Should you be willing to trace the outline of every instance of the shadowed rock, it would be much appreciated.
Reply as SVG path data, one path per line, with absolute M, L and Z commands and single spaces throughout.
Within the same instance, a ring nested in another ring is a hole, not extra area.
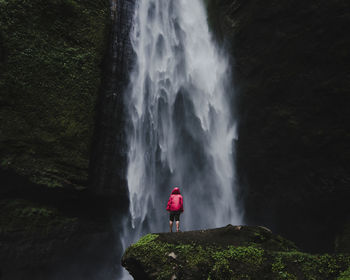
M 216 36 L 220 37 L 232 46 L 232 54 L 234 58 L 235 85 L 238 91 L 240 124 L 238 130 L 239 139 L 237 143 L 237 168 L 245 198 L 246 222 L 253 224 L 264 224 L 294 241 L 299 246 L 314 252 L 326 252 L 334 249 L 334 238 L 349 220 L 349 163 L 350 154 L 348 129 L 349 125 L 349 54 L 350 38 L 344 27 L 350 24 L 350 2 L 345 0 L 333 1 L 317 0 L 317 5 L 312 1 L 248 1 L 210 0 L 209 17 Z

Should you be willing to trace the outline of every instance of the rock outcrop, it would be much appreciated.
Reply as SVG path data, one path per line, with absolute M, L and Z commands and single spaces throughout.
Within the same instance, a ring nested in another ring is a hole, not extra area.
M 103 59 L 109 46 L 109 32 L 112 25 L 110 5 L 108 0 L 95 1 L 89 0 L 57 0 L 9 1 L 0 1 L 0 272 L 0 278 L 5 280 L 94 279 L 115 279 L 117 273 L 115 263 L 121 250 L 110 217 L 120 215 L 113 210 L 114 204 L 107 198 L 102 198 L 92 192 L 88 193 L 88 174 L 91 145 L 95 123 L 97 100 L 103 74 Z
M 223 228 L 175 233 L 148 234 L 127 249 L 124 254 L 122 264 L 136 280 L 147 280 L 156 279 L 160 280 L 181 279 L 201 280 L 206 279 L 214 280 L 233 279 L 271 280 L 278 279 L 345 279 L 349 275 L 350 255 L 311 255 L 298 251 L 293 243 L 273 233 L 267 228 L 255 226 L 235 226 L 229 225 Z
M 13 171 L 20 176 L 28 177 L 31 182 L 53 188 L 64 187 L 81 189 L 87 186 L 90 145 L 94 127 L 95 106 L 101 79 L 101 70 L 100 65 L 107 46 L 109 26 L 110 22 L 109 1 L 54 0 L 50 1 L 35 0 L 31 1 L 5 1 L 0 2 L 0 131 L 0 169 Z M 12 187 L 1 181 L 1 193 Z
M 234 75 L 240 119 L 239 123 L 237 151 L 238 174 L 240 178 L 245 204 L 247 222 L 264 224 L 294 241 L 299 245 L 313 251 L 329 251 L 334 249 L 335 233 L 340 232 L 349 218 L 350 208 L 350 166 L 349 101 L 350 81 L 350 38 L 346 30 L 350 23 L 350 2 L 346 0 L 332 1 L 298 1 L 216 0 L 209 0 L 209 20 L 216 36 L 225 42 L 231 50 L 234 64 Z

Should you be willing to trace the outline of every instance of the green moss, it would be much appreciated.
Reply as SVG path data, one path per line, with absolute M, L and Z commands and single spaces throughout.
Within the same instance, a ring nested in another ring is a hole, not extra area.
M 299 279 L 298 276 L 302 275 L 303 279 L 309 280 L 324 279 L 335 279 L 339 274 L 342 271 L 350 264 L 350 257 L 343 255 L 336 255 L 332 256 L 327 254 L 323 255 L 313 255 L 295 251 L 296 252 L 278 252 L 273 255 L 273 262 L 271 266 L 272 271 L 276 277 L 273 279 Z
M 252 246 L 244 247 L 240 247 L 228 246 L 227 249 L 221 250 L 217 248 L 213 255 L 214 260 L 214 264 L 209 276 L 210 276 L 210 279 L 250 279 L 250 277 L 260 270 L 263 263 L 264 250 L 256 248 Z
M 72 217 L 68 217 L 62 214 L 55 208 L 21 199 L 14 200 L 0 200 L 0 225 L 1 223 L 0 233 L 6 233 L 21 232 L 34 233 L 37 235 L 46 235 L 61 229 L 64 228 L 74 227 L 77 222 L 77 218 Z
M 141 260 L 142 267 L 149 272 L 153 265 L 157 263 L 161 269 L 157 275 L 158 279 L 168 279 L 172 274 L 183 275 L 183 267 L 190 274 L 202 275 L 203 277 L 207 275 L 211 279 L 247 279 L 247 274 L 253 274 L 258 270 L 263 262 L 263 250 L 253 247 L 236 247 L 230 246 L 225 249 L 213 246 L 205 247 L 194 244 L 182 244 L 178 245 L 161 242 L 157 240 L 158 235 L 152 234 L 148 234 L 142 238 L 136 243 L 129 247 L 125 253 L 125 257 L 131 257 Z M 174 263 L 172 258 L 170 253 L 174 253 L 176 257 L 176 262 Z M 231 278 L 234 274 L 236 278 Z
M 148 234 L 142 237 L 142 238 L 138 240 L 138 242 L 132 245 L 135 249 L 135 247 L 146 246 L 150 244 L 150 242 L 154 241 L 158 236 L 157 234 Z
M 130 259 L 137 260 L 146 274 L 160 280 L 169 279 L 175 274 L 180 279 L 200 279 L 217 280 L 226 279 L 237 280 L 241 279 L 268 280 L 281 280 L 285 279 L 292 280 L 303 279 L 307 280 L 328 279 L 336 279 L 342 271 L 346 270 L 350 264 L 350 256 L 346 255 L 313 255 L 296 251 L 272 251 L 259 248 L 259 244 L 253 244 L 249 246 L 231 246 L 223 247 L 212 245 L 203 246 L 195 243 L 189 244 L 181 244 L 180 239 L 178 244 L 174 244 L 160 241 L 159 235 L 154 234 L 150 234 L 145 236 L 126 250 L 123 259 Z M 341 276 L 340 280 L 347 279 L 348 272 L 344 272 Z
M 346 271 L 342 272 L 338 278 L 336 279 L 339 280 L 349 280 L 350 278 L 350 266 Z
M 90 141 L 92 135 L 95 103 L 100 82 L 101 71 L 100 66 L 105 49 L 109 22 L 109 2 L 105 0 L 98 1 L 86 0 L 51 0 L 15 1 L 4 0 L 0 2 L 0 102 L 2 106 L 0 112 L 1 129 L 0 142 L 1 167 L 10 168 L 23 175 L 29 176 L 33 182 L 53 187 L 68 185 L 78 187 L 86 182 Z
M 275 259 L 274 263 L 272 264 L 271 269 L 275 277 L 275 279 L 286 279 L 295 280 L 297 279 L 296 276 L 286 271 L 286 266 L 285 264 L 280 256 L 277 256 Z
M 169 279 L 173 273 L 172 265 L 167 261 L 168 255 L 173 248 L 173 246 L 168 244 L 155 241 L 158 235 L 152 234 L 148 234 L 141 239 L 126 250 L 125 254 L 131 256 L 131 257 L 140 259 L 143 267 L 147 272 L 151 272 L 148 270 L 153 266 L 151 265 L 155 263 L 159 264 L 163 269 L 157 273 L 157 280 Z

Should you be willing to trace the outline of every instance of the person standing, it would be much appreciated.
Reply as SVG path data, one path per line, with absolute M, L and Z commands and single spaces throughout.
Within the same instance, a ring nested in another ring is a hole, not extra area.
M 174 218 L 176 222 L 176 231 L 179 232 L 180 224 L 180 214 L 184 211 L 183 208 L 183 198 L 178 187 L 175 187 L 172 192 L 170 196 L 168 201 L 166 210 L 170 213 L 170 219 L 169 224 L 170 228 L 170 232 L 172 232 L 172 229 Z

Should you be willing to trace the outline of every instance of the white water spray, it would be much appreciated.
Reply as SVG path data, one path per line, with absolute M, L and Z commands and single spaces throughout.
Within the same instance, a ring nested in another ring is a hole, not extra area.
M 174 186 L 179 186 L 184 199 L 184 213 L 181 217 L 181 230 L 208 228 L 241 223 L 241 216 L 236 203 L 236 191 L 233 146 L 236 133 L 230 102 L 232 90 L 228 60 L 218 51 L 209 33 L 205 9 L 201 0 L 141 0 L 136 5 L 133 30 L 131 36 L 132 45 L 136 54 L 135 66 L 131 76 L 131 84 L 126 96 L 130 125 L 127 131 L 129 148 L 127 177 L 130 196 L 131 227 L 126 227 L 122 241 L 127 246 L 145 233 L 168 231 L 168 215 L 165 209 L 168 197 Z

